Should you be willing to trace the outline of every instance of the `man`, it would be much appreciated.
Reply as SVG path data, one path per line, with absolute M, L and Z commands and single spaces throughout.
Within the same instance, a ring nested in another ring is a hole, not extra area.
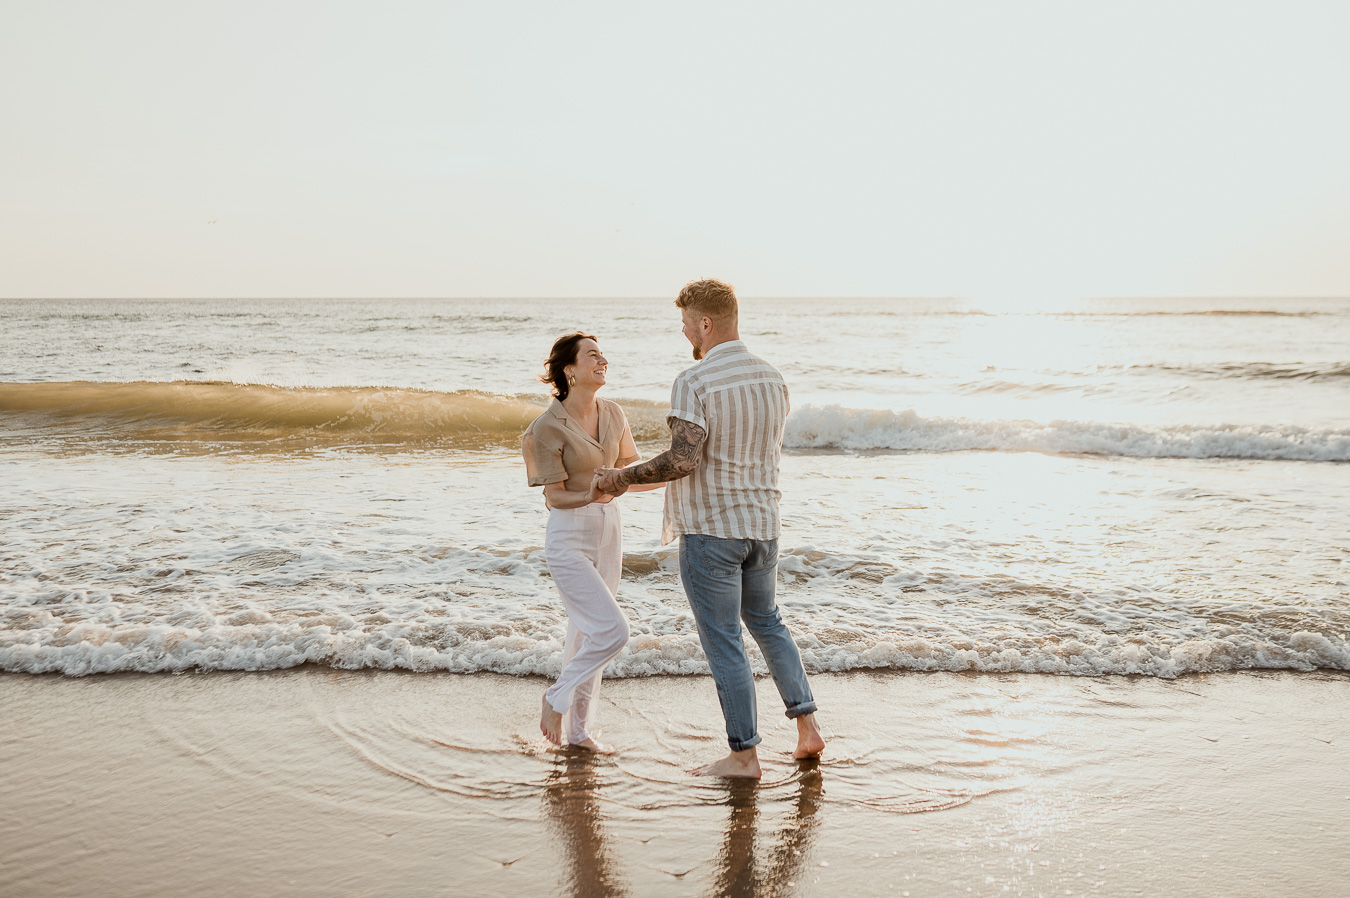
M 755 682 L 741 634 L 742 621 L 758 643 L 790 717 L 799 728 L 795 758 L 818 757 L 825 745 L 815 718 L 816 706 L 796 647 L 774 602 L 780 526 L 778 477 L 782 438 L 789 405 L 786 384 L 776 368 L 748 352 L 738 335 L 738 305 L 732 286 L 711 278 L 686 284 L 676 300 L 696 364 L 675 378 L 667 420 L 672 434 L 671 448 L 649 461 L 620 469 L 596 469 L 599 489 L 618 495 L 637 484 L 667 482 L 662 543 L 680 538 L 680 572 L 713 676 L 727 727 L 730 755 L 690 772 L 705 776 L 760 778 Z

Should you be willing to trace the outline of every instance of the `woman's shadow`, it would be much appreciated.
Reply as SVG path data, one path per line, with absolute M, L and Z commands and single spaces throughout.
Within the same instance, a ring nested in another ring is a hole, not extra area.
M 564 846 L 568 893 L 576 898 L 616 898 L 628 895 L 628 888 L 607 837 L 599 797 L 603 780 L 594 752 L 564 749 L 545 786 L 545 797 L 549 815 Z
M 781 895 L 794 888 L 804 869 L 818 823 L 817 816 L 824 792 L 819 760 L 798 761 L 797 787 L 792 806 L 771 848 L 761 859 L 758 849 L 762 784 L 751 780 L 727 780 L 724 785 L 729 813 L 709 895 L 721 898 L 745 898 Z M 604 779 L 591 752 L 567 752 L 561 757 L 546 785 L 545 795 L 548 811 L 564 847 L 568 893 L 575 898 L 619 898 L 630 891 L 606 832 L 599 794 Z

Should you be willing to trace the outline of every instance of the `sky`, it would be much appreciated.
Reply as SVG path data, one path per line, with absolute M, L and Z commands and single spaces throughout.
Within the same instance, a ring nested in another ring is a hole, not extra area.
M 1009 302 L 1076 296 L 1350 296 L 1350 2 L 1050 2 L 703 3 L 209 2 L 51 2 L 6 2 L 0 14 L 0 297 L 365 297 L 668 296 L 693 277 L 717 276 L 756 296 L 957 296 Z

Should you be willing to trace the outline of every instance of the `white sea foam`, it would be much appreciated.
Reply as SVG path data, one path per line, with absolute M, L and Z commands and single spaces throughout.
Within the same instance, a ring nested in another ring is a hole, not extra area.
M 39 615 L 22 622 L 22 632 L 6 627 L 0 651 L 0 669 L 16 672 L 81 675 L 130 671 L 175 672 L 190 670 L 270 670 L 310 663 L 345 669 L 367 668 L 557 676 L 562 659 L 559 638 L 515 632 L 477 638 L 462 635 L 473 627 L 441 627 L 405 622 L 363 628 L 339 612 L 322 623 L 311 620 L 246 624 L 237 615 L 232 622 L 202 628 L 164 625 L 110 627 L 91 622 L 83 625 L 61 624 L 58 618 Z M 1109 634 L 1062 639 L 1025 633 L 1001 638 L 995 634 L 869 638 L 857 627 L 850 642 L 837 641 L 838 635 L 796 634 L 803 660 L 808 672 L 878 669 L 928 671 L 1030 672 L 1077 675 L 1135 674 L 1171 678 L 1190 673 L 1253 669 L 1350 669 L 1350 643 L 1345 638 L 1310 632 L 1183 638 L 1163 633 L 1125 637 Z M 705 674 L 709 671 L 696 635 L 686 633 L 637 634 L 607 672 L 616 677 Z M 766 670 L 752 648 L 755 669 L 761 674 Z
M 1292 426 L 1185 425 L 1156 427 L 1061 420 L 1045 423 L 1023 420 L 984 421 L 961 418 L 921 417 L 912 410 L 900 412 L 810 405 L 794 410 L 788 421 L 784 446 L 795 449 L 898 450 L 940 452 L 967 450 L 1030 451 L 1048 453 L 1078 453 L 1147 458 L 1231 458 L 1350 462 L 1350 429 L 1318 430 Z
M 1305 489 L 1290 488 L 1282 468 L 1171 463 L 1152 467 L 1156 488 L 1116 474 L 1113 463 L 1022 454 L 968 453 L 950 457 L 789 455 L 784 460 L 785 533 L 781 548 L 779 600 L 810 671 L 853 669 L 1031 671 L 1084 675 L 1137 673 L 1158 676 L 1259 667 L 1350 669 L 1350 606 L 1336 523 L 1343 520 L 1345 482 L 1330 468 L 1314 468 Z M 78 454 L 65 458 L 0 456 L 0 477 L 7 485 L 0 528 L 0 670 L 75 675 L 123 671 L 262 670 L 301 665 L 557 675 L 566 621 L 540 550 L 546 512 L 513 456 L 487 457 L 472 464 L 328 455 L 304 459 L 202 456 L 139 459 Z M 708 670 L 679 580 L 675 547 L 658 545 L 661 496 L 649 493 L 623 498 L 626 550 L 620 599 L 634 633 L 611 675 L 704 674 Z M 1238 507 L 1246 529 L 1231 526 Z
M 428 547 L 379 559 L 359 546 L 342 548 L 302 532 L 271 550 L 249 540 L 211 550 L 210 538 L 185 541 L 177 566 L 135 563 L 111 545 L 99 563 L 77 552 L 64 569 L 48 563 L 49 577 L 9 575 L 0 580 L 11 600 L 0 608 L 0 670 L 78 676 L 103 673 L 281 669 L 310 663 L 332 667 L 557 676 L 566 621 L 537 547 Z M 1332 603 L 1273 609 L 1245 599 L 1214 605 L 1176 596 L 1164 585 L 1087 587 L 944 567 L 913 567 L 884 545 L 847 553 L 798 544 L 786 547 L 780 562 L 780 600 L 809 672 L 873 669 L 1056 673 L 1073 675 L 1136 674 L 1163 677 L 1249 668 L 1350 669 L 1350 613 Z M 627 552 L 620 599 L 634 631 L 627 647 L 609 669 L 609 676 L 702 675 L 709 671 L 678 581 L 672 548 Z M 762 674 L 765 667 L 751 644 L 753 666 Z

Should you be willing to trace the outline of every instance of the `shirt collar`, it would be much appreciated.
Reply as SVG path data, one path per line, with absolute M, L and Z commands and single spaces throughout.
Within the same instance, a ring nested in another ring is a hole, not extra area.
M 739 340 L 732 340 L 717 344 L 704 355 L 702 361 L 705 361 L 714 355 L 725 351 L 746 351 L 743 341 Z

